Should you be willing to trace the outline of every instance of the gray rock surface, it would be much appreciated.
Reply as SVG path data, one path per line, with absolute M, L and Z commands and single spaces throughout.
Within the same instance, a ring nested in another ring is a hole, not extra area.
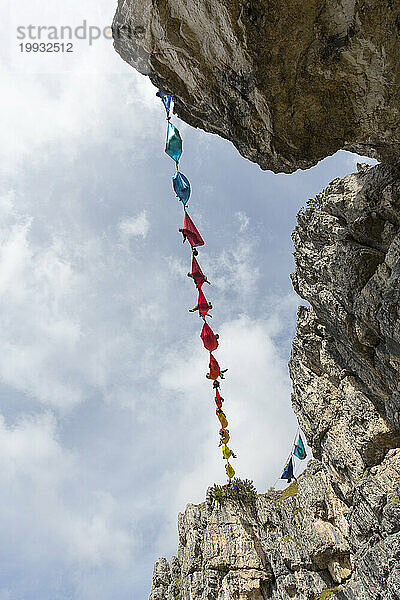
M 174 557 L 175 575 L 171 577 L 171 571 L 165 559 L 159 559 L 154 569 L 152 600 L 253 600 L 280 599 L 314 600 L 335 597 L 343 600 L 366 599 L 399 599 L 400 524 L 399 519 L 400 499 L 393 482 L 400 479 L 400 450 L 391 450 L 383 462 L 361 478 L 354 486 L 353 491 L 356 501 L 351 507 L 339 499 L 332 486 L 327 472 L 318 460 L 311 461 L 305 473 L 283 492 L 271 491 L 259 496 L 254 503 L 247 505 L 235 500 L 215 501 L 210 487 L 206 502 L 201 506 L 188 505 L 184 514 L 179 514 L 178 525 L 179 538 L 178 559 Z
M 244 157 L 258 163 L 263 169 L 289 173 L 299 168 L 307 168 L 341 148 L 350 149 L 391 162 L 398 158 L 400 147 L 400 61 L 400 6 L 397 0 L 237 0 L 119 0 L 113 26 L 115 48 L 125 60 L 163 89 L 173 94 L 177 114 L 188 123 L 219 135 L 232 141 Z
M 303 475 L 283 492 L 270 490 L 248 506 L 237 500 L 216 501 L 210 488 L 205 504 L 199 506 L 189 505 L 178 520 L 179 541 L 178 558 L 172 558 L 171 567 L 161 558 L 155 566 L 151 600 L 314 600 L 332 598 L 343 600 L 400 600 L 400 431 L 399 414 L 400 256 L 400 174 L 396 167 L 359 165 L 359 172 L 334 181 L 299 213 L 297 226 L 294 232 L 296 270 L 292 277 L 295 288 L 312 306 L 300 307 L 290 366 L 293 389 L 293 406 L 314 456 Z

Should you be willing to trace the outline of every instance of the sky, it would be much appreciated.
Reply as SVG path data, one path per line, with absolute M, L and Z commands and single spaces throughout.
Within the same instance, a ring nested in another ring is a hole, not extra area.
M 203 502 L 207 486 L 227 480 L 218 445 L 218 428 L 210 383 L 204 378 L 209 360 L 199 337 L 201 321 L 187 310 L 195 304 L 194 286 L 187 277 L 191 253 L 178 232 L 183 215 L 172 189 L 173 162 L 164 154 L 165 113 L 152 85 L 119 58 L 106 34 L 95 40 L 73 39 L 73 52 L 27 52 L 27 25 L 106 27 L 111 24 L 116 2 L 93 0 L 41 3 L 36 0 L 22 0 L 16 5 L 4 2 L 0 14 L 8 26 L 1 43 L 1 74 L 3 83 L 0 105 L 2 139 L 0 169 L 0 438 L 0 600 L 142 600 L 150 593 L 152 567 L 158 556 L 170 557 L 177 549 L 176 515 L 190 502 Z M 287 367 L 299 301 L 288 278 L 293 269 L 291 234 L 299 209 L 333 179 L 352 172 L 359 157 L 342 151 L 308 171 L 276 176 L 243 159 L 229 142 L 193 129 L 174 117 L 185 143 L 180 167 L 193 184 L 190 212 L 206 242 L 199 259 L 212 284 L 206 291 L 214 306 L 211 327 L 220 334 L 219 363 L 229 369 L 223 389 L 237 476 L 252 479 L 262 493 L 278 480 L 298 425 L 290 404 L 291 387 Z

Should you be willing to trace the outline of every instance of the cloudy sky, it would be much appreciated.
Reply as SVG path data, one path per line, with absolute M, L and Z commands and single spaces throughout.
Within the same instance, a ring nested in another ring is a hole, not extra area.
M 3 2 L 0 17 L 8 26 L 2 40 L 0 113 L 2 117 L 0 216 L 0 600 L 141 600 L 149 594 L 153 564 L 157 556 L 174 554 L 177 545 L 176 516 L 188 502 L 202 502 L 208 484 L 225 481 L 210 385 L 205 378 L 208 360 L 199 338 L 201 322 L 187 310 L 195 304 L 194 287 L 186 276 L 191 256 L 178 231 L 183 215 L 172 191 L 173 162 L 164 154 L 165 116 L 151 84 L 120 60 L 109 40 L 74 40 L 73 53 L 28 53 L 17 37 L 17 26 L 90 24 L 104 28 L 111 23 L 115 2 L 94 0 L 44 3 L 33 0 L 21 0 L 16 7 Z M 175 119 L 184 139 L 183 171 L 190 179 L 194 190 L 190 210 L 207 243 L 200 260 L 213 285 L 206 290 L 214 305 L 212 325 L 222 338 L 217 358 L 229 371 L 223 391 L 239 476 L 253 479 L 261 493 L 278 479 L 297 427 L 291 408 L 287 364 L 299 300 L 290 286 L 289 273 L 293 270 L 291 234 L 299 208 L 332 180 L 353 170 L 358 157 L 341 152 L 308 171 L 289 176 L 268 174 L 241 158 L 230 143 L 191 128 Z

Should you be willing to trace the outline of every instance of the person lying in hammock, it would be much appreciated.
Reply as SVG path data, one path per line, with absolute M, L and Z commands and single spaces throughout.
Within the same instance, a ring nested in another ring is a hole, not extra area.
M 225 414 L 222 410 L 217 408 L 216 411 L 217 418 L 218 418 L 221 424 L 222 428 L 226 429 L 228 426 L 228 422 Z
M 208 280 L 206 275 L 203 274 L 199 275 L 198 273 L 194 272 L 190 273 L 190 272 L 186 275 L 190 278 L 194 279 L 195 282 L 198 287 L 201 283 L 206 283 L 210 285 L 212 284 L 208 281 Z
M 184 223 L 184 227 L 179 229 L 183 236 L 183 243 L 188 239 L 192 249 L 193 255 L 196 256 L 199 254 L 195 247 L 204 245 L 204 242 L 194 223 L 190 218 L 185 210 Z
M 224 398 L 220 395 L 219 391 L 217 388 L 216 393 L 215 402 L 218 409 L 222 409 L 222 403 L 224 402 Z
M 211 310 L 213 307 L 211 303 L 212 302 L 206 302 L 206 304 L 201 303 L 197 303 L 196 306 L 191 309 L 189 309 L 189 312 L 193 313 L 194 312 L 199 311 L 199 316 L 205 316 L 209 310 Z
M 232 457 L 233 458 L 237 458 L 237 456 L 227 445 L 223 445 L 222 448 L 222 450 L 223 458 L 227 460 Z
M 193 255 L 192 260 L 192 271 L 187 274 L 187 276 L 193 279 L 195 284 L 198 289 L 200 289 L 204 282 L 205 283 L 210 284 L 206 276 L 202 271 L 200 266 L 195 257 Z
M 230 438 L 229 430 L 227 429 L 221 428 L 219 432 L 220 436 L 220 441 L 219 446 L 221 446 L 228 443 Z
M 193 312 L 198 311 L 200 316 L 204 318 L 212 308 L 212 303 L 208 302 L 204 295 L 204 294 L 201 289 L 202 288 L 199 288 L 198 293 L 198 300 L 197 304 L 193 309 L 189 309 L 189 312 Z
M 217 361 L 213 356 L 211 352 L 210 353 L 210 361 L 209 366 L 210 372 L 206 374 L 206 378 L 208 379 L 215 380 L 219 377 L 223 380 L 225 378 L 224 374 L 228 369 L 221 370 Z
M 220 335 L 214 333 L 206 321 L 204 324 L 200 336 L 203 342 L 205 348 L 210 352 L 216 350 L 219 344 L 218 341 Z

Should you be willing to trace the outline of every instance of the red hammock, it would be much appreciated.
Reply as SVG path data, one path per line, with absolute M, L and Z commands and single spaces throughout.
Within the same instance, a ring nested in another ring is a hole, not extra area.
M 209 310 L 210 310 L 210 306 L 203 293 L 201 289 L 199 289 L 198 302 L 198 309 L 200 314 L 204 316 L 206 316 Z
M 204 242 L 201 236 L 193 222 L 185 210 L 184 222 L 184 226 L 182 230 L 183 235 L 188 239 L 190 244 L 192 248 L 204 245 Z
M 216 393 L 215 401 L 217 408 L 222 409 L 222 405 L 223 399 L 220 395 L 219 391 L 217 388 Z
M 219 365 L 217 361 L 213 356 L 211 352 L 210 353 L 210 361 L 209 366 L 210 370 L 209 377 L 210 379 L 215 380 L 219 377 L 220 373 L 220 369 Z M 219 393 L 217 389 L 217 393 L 219 396 Z
M 208 324 L 205 322 L 202 329 L 200 336 L 203 342 L 205 348 L 211 352 L 217 349 L 218 345 L 218 341 L 216 336 Z
M 192 272 L 191 274 L 195 283 L 195 284 L 199 289 L 205 281 L 205 277 L 195 257 L 193 255 L 192 260 Z

